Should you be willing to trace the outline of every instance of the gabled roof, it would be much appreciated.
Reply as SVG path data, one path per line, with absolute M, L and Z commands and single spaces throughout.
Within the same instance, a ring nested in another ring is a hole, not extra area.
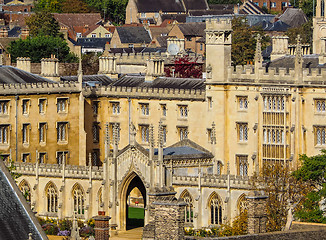
M 185 23 L 177 25 L 180 29 L 184 36 L 205 36 L 206 23 L 199 22 L 196 22 L 192 23 Z
M 304 12 L 300 9 L 294 8 L 287 8 L 283 14 L 278 18 L 279 20 L 285 23 L 291 27 L 296 27 L 300 26 L 308 21 L 306 16 Z
M 159 11 L 166 12 L 185 12 L 185 8 L 184 8 L 182 3 L 181 0 L 135 0 L 136 5 L 138 10 L 138 12 L 161 12 Z
M 151 42 L 151 38 L 148 32 L 144 27 L 140 26 L 125 26 L 121 27 L 117 27 L 116 30 L 119 36 L 121 43 L 144 43 L 148 44 Z
M 12 178 L 3 161 L 1 159 L 0 164 L 0 229 L 0 233 L 1 239 L 6 239 L 25 240 L 29 239 L 29 235 L 31 232 L 33 240 L 42 240 L 48 239 L 37 220 L 22 194 L 17 186 L 15 182 Z
M 24 83 L 33 83 L 46 82 L 53 83 L 54 81 L 42 77 L 38 75 L 23 71 L 23 70 L 9 66 L 1 66 L 0 64 L 0 84 L 5 84 Z
M 189 139 L 184 139 L 168 147 L 163 149 L 163 153 L 164 159 L 180 159 L 184 158 L 188 159 L 193 158 L 212 158 L 214 157 L 212 153 Z M 159 154 L 158 153 L 158 149 L 154 149 L 154 156 Z
M 251 1 L 249 0 L 245 0 L 243 4 L 242 6 L 241 4 L 240 10 L 240 14 L 249 14 L 260 15 L 265 14 L 263 10 L 258 6 Z
M 53 15 L 56 20 L 61 24 L 63 24 L 67 26 L 82 26 L 84 27 L 86 25 L 90 26 L 95 25 L 102 21 L 100 13 L 54 13 Z

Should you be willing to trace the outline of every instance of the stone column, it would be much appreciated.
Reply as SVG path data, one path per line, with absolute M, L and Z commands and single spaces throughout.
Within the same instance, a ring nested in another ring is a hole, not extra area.
M 98 213 L 102 215 L 99 215 L 92 218 L 95 220 L 95 229 L 94 227 L 95 233 L 95 240 L 108 240 L 110 236 L 109 233 L 110 228 L 109 227 L 109 220 L 112 218 L 108 216 L 105 216 L 105 212 L 100 212 Z
M 262 233 L 266 232 L 266 227 L 267 217 L 266 208 L 267 200 L 268 196 L 265 195 L 263 191 L 253 191 L 249 193 L 249 194 L 246 198 L 248 202 L 248 234 L 253 234 Z

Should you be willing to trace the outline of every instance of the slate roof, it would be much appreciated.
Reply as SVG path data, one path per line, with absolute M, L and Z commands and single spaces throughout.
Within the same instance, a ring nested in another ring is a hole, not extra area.
M 265 66 L 270 67 L 280 68 L 284 68 L 288 69 L 290 68 L 294 68 L 295 64 L 295 56 L 293 55 L 289 55 L 291 56 L 286 56 L 276 59 L 272 62 L 265 64 Z M 325 68 L 326 66 L 324 65 L 319 65 L 318 55 L 314 54 L 310 54 L 312 55 L 303 55 L 303 65 L 302 63 L 303 68 Z
M 83 75 L 83 83 L 85 83 L 87 85 L 93 86 L 96 84 L 109 85 L 113 82 L 112 79 L 105 75 Z M 78 81 L 78 77 L 76 76 L 63 76 L 59 78 L 61 79 L 59 80 L 64 81 Z
M 122 27 L 117 27 L 116 30 L 119 35 L 119 36 L 121 43 L 144 43 L 148 44 L 151 42 L 151 38 L 148 32 L 144 27 L 140 26 L 124 26 Z
M 296 27 L 300 26 L 308 21 L 308 20 L 305 14 L 301 9 L 293 8 L 287 8 L 283 14 L 278 18 L 279 20 L 285 23 L 291 27 Z
M 105 48 L 106 43 L 110 43 L 111 42 L 111 38 L 78 38 L 76 42 L 76 45 L 81 46 L 87 48 Z
M 290 27 L 290 26 L 282 21 L 279 20 L 273 23 L 270 22 L 264 19 L 264 20 L 254 25 L 256 26 L 260 26 L 265 31 L 274 31 L 283 32 L 287 31 Z
M 175 20 L 180 23 L 185 23 L 186 21 L 186 17 L 187 19 L 188 14 L 162 14 L 161 16 L 162 22 L 165 20 Z
M 218 15 L 233 14 L 234 12 L 234 10 L 232 9 L 224 9 L 226 10 L 218 9 L 211 9 L 207 10 L 190 10 L 189 12 L 189 16 L 196 16 L 213 15 Z
M 138 10 L 138 12 L 161 12 L 159 11 L 166 12 L 185 12 L 185 10 L 181 1 L 182 0 L 135 0 L 136 5 Z M 195 1 L 197 0 L 192 0 Z
M 163 149 L 163 155 L 164 159 L 171 159 L 175 158 L 180 159 L 184 158 L 188 159 L 195 158 L 213 158 L 213 154 L 209 151 L 189 139 L 184 139 L 168 147 Z M 156 155 L 157 157 L 158 153 L 158 149 L 154 149 L 154 156 Z
M 205 36 L 206 23 L 196 22 L 194 23 L 185 23 L 177 25 L 180 29 L 184 36 Z
M 33 74 L 10 66 L 1 66 L 0 64 L 0 84 L 5 84 L 24 83 L 31 83 L 46 82 L 53 83 L 54 81 L 44 78 L 38 75 Z
M 12 178 L 3 161 L 1 159 L 0 164 L 0 230 L 0 238 L 3 239 L 25 240 L 29 239 L 29 233 L 32 233 L 32 240 L 37 240 L 48 239 L 26 201 L 22 194 L 18 188 L 15 182 Z
M 145 81 L 145 77 L 140 75 L 125 75 L 111 84 L 114 86 L 139 87 L 165 88 L 186 89 L 192 89 L 205 90 L 205 86 L 204 81 L 203 79 L 187 78 L 179 78 L 161 77 L 157 78 L 154 80 L 149 82 Z
M 110 48 L 109 52 L 112 53 L 142 53 L 149 52 L 147 53 L 155 52 L 159 53 L 162 52 L 166 52 L 166 48 L 160 48 L 142 47 L 128 48 L 130 47 L 126 48 Z
M 183 0 L 185 6 L 187 11 L 192 10 L 205 10 L 209 8 L 208 5 L 207 1 L 205 0 Z

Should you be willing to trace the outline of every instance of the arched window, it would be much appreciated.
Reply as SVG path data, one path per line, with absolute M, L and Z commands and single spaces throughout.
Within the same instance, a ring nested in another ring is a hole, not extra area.
M 217 194 L 214 191 L 211 196 L 209 201 L 210 217 L 210 224 L 215 224 L 213 225 L 222 224 L 222 209 L 221 202 Z
M 31 191 L 28 183 L 26 182 L 28 181 L 22 180 L 20 184 L 19 183 L 19 188 L 25 198 L 27 202 L 31 202 Z
M 246 198 L 246 196 L 247 195 L 243 194 L 239 197 L 238 202 L 238 204 L 237 205 L 239 214 L 244 213 L 246 210 L 247 212 L 248 206 L 248 202 Z
M 49 182 L 47 185 L 46 190 L 47 208 L 47 212 L 54 213 L 58 212 L 58 195 L 57 190 L 55 186 L 52 182 Z
M 79 184 L 75 184 L 72 191 L 73 198 L 74 210 L 77 214 L 84 214 L 84 207 L 85 203 L 84 196 L 84 192 L 82 188 Z
M 186 189 L 181 195 L 180 198 L 184 200 L 186 203 L 187 204 L 185 208 L 185 222 L 188 223 L 192 223 L 193 221 L 193 199 L 190 194 Z

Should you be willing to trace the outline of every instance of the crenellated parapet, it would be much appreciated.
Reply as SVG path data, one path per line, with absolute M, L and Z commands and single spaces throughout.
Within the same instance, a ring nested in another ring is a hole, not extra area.
M 83 88 L 83 93 L 85 97 L 95 94 L 100 97 L 100 96 L 115 97 L 119 98 L 120 97 L 140 98 L 173 99 L 192 100 L 196 100 L 205 101 L 205 91 L 200 89 L 182 89 L 162 88 L 140 87 L 136 87 L 114 86 L 103 86 L 97 85 L 94 87 L 89 87 Z
M 269 67 L 268 69 L 264 68 L 260 68 L 256 70 L 253 65 L 248 65 L 244 66 L 236 66 L 235 70 L 234 67 L 229 67 L 228 72 L 229 70 L 229 77 L 228 82 L 237 82 L 260 83 L 267 83 L 290 84 L 308 84 L 325 85 L 326 83 L 325 78 L 326 80 L 326 68 L 313 68 L 311 69 L 307 68 L 303 68 L 302 73 L 302 82 L 297 79 L 295 69 L 293 68 L 285 69 L 287 68 L 279 68 Z
M 37 94 L 66 93 L 71 93 L 80 92 L 80 88 L 77 82 L 61 82 L 57 83 L 53 82 L 54 83 L 46 82 L 41 82 L 37 83 L 27 83 L 5 84 L 0 84 L 0 95 L 14 95 L 19 94 L 17 95 L 23 94 L 21 95 L 30 94 Z

